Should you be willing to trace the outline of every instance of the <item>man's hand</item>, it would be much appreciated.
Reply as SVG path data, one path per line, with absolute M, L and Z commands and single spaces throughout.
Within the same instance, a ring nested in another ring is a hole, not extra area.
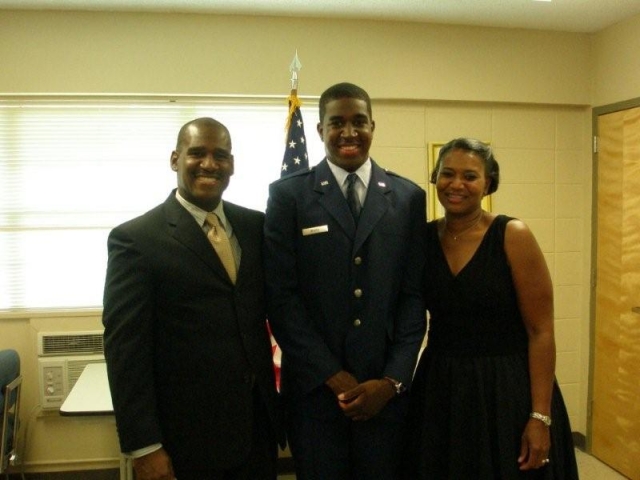
M 392 385 L 386 379 L 380 380 L 370 380 L 358 385 L 354 388 L 339 395 L 340 406 L 346 416 L 355 421 L 363 421 L 371 418 L 378 414 L 395 395 L 395 391 Z
M 135 471 L 136 480 L 175 480 L 175 475 L 173 469 L 171 460 L 167 452 L 162 447 L 160 449 L 138 458 L 133 459 L 133 467 Z
M 325 382 L 327 386 L 331 389 L 336 397 L 345 392 L 353 389 L 358 386 L 358 381 L 353 375 L 348 372 L 344 371 L 339 371 Z

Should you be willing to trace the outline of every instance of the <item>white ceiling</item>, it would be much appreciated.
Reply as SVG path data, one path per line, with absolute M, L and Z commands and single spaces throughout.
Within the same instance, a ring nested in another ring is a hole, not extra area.
M 481 26 L 520 28 L 577 32 L 595 32 L 640 13 L 640 0 L 553 0 L 549 1 L 529 0 L 0 0 L 0 10 L 8 9 L 69 10 L 102 11 L 169 12 L 263 15 L 357 19 L 380 19 Z

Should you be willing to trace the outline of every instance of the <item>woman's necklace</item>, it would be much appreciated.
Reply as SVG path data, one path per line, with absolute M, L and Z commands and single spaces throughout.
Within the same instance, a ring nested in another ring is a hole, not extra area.
M 457 241 L 459 237 L 460 237 L 467 233 L 477 226 L 483 216 L 483 210 L 480 211 L 476 219 L 472 222 L 470 226 L 467 227 L 461 231 L 456 233 L 453 232 L 449 229 L 446 216 L 444 220 L 445 231 L 452 237 L 454 241 Z

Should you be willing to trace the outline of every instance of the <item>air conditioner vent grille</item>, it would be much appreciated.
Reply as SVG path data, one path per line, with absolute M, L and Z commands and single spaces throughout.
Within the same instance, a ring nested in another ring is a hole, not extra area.
M 103 354 L 104 350 L 102 333 L 92 334 L 80 334 L 75 333 L 67 335 L 63 334 L 47 335 L 42 335 L 42 354 L 45 355 L 92 354 Z
M 79 378 L 87 365 L 91 363 L 104 363 L 105 359 L 101 357 L 93 359 L 87 359 L 87 357 L 81 357 L 84 359 L 82 360 L 67 359 L 67 371 L 68 387 L 70 391 L 76 383 Z

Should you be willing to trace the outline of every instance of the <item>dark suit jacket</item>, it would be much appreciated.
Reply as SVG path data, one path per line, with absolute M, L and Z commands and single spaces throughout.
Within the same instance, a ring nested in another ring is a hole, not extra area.
M 271 185 L 265 225 L 265 255 L 270 324 L 282 351 L 282 393 L 286 398 L 302 400 L 311 415 L 342 415 L 332 394 L 326 389 L 326 395 L 307 395 L 322 386 L 327 379 L 342 369 L 350 372 L 361 382 L 388 376 L 410 385 L 417 355 L 425 332 L 425 312 L 422 281 L 424 258 L 424 227 L 426 220 L 426 196 L 424 190 L 408 180 L 386 171 L 372 161 L 372 174 L 357 229 L 344 196 L 325 160 L 313 169 L 276 181 Z
M 176 468 L 209 469 L 225 469 L 241 464 L 251 446 L 254 383 L 268 409 L 273 424 L 259 426 L 280 432 L 270 341 L 266 328 L 266 310 L 262 262 L 263 214 L 225 202 L 224 209 L 243 251 L 236 284 L 232 284 L 223 266 L 201 228 L 187 210 L 175 199 L 175 190 L 164 203 L 143 215 L 117 227 L 111 232 L 108 242 L 109 257 L 104 296 L 105 353 L 121 448 L 126 453 L 161 441 L 168 451 Z

